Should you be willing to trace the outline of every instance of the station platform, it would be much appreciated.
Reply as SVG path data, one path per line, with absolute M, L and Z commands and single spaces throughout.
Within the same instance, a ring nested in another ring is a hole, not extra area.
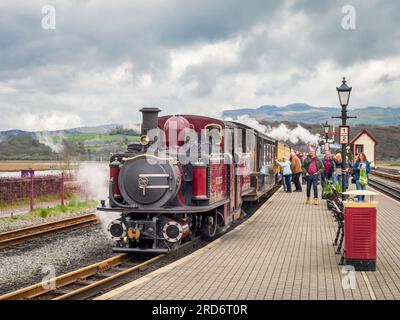
M 236 228 L 210 244 L 185 257 L 101 296 L 96 299 L 128 300 L 133 299 L 271 299 L 291 299 L 352 300 L 400 299 L 400 203 L 383 195 L 376 197 L 379 202 L 378 212 L 377 265 L 377 272 L 353 272 L 357 283 L 352 289 L 342 285 L 345 277 L 352 276 L 339 265 L 340 256 L 335 254 L 335 248 L 332 244 L 335 236 L 336 224 L 326 206 L 326 202 L 322 200 L 318 206 L 305 204 L 305 192 L 288 194 L 281 189 L 247 220 Z

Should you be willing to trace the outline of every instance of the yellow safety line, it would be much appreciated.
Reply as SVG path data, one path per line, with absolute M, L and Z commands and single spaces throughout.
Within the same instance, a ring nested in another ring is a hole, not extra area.
M 377 300 L 375 295 L 371 284 L 368 278 L 366 273 L 364 272 L 366 271 L 362 271 L 361 273 L 366 283 L 370 296 L 372 300 Z

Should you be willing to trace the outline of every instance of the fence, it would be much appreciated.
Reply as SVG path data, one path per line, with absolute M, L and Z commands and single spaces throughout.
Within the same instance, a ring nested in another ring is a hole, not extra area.
M 85 195 L 85 192 L 80 184 L 73 181 L 68 181 L 62 172 L 61 174 L 55 175 L 34 176 L 33 174 L 25 175 L 19 178 L 15 177 L 4 177 L 0 178 L 0 214 L 5 215 L 16 213 L 17 215 L 19 211 L 28 211 L 40 207 L 59 204 L 64 205 L 66 195 L 75 194 Z

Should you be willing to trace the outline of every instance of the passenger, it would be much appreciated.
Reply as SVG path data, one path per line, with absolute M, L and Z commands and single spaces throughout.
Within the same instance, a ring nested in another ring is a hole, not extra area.
M 302 171 L 302 166 L 301 161 L 297 155 L 295 155 L 297 154 L 293 152 L 292 151 L 290 160 L 291 164 L 291 169 L 293 177 L 293 180 L 296 188 L 294 192 L 302 192 L 302 188 L 300 180 L 300 178 Z
M 284 181 L 284 183 L 286 187 L 285 191 L 288 193 L 290 193 L 292 192 L 291 187 L 291 177 L 292 173 L 291 168 L 291 163 L 285 155 L 282 162 L 278 162 L 280 161 L 276 160 L 277 164 L 282 167 L 283 171 Z
M 346 175 L 345 173 L 346 185 L 346 191 L 349 187 L 349 184 L 350 176 L 354 175 L 353 174 L 353 166 L 352 161 L 348 158 L 347 158 Z
M 358 156 L 358 158 L 354 165 L 353 169 L 355 174 L 355 181 L 357 190 L 366 190 L 366 189 L 368 182 L 368 175 L 370 172 L 370 163 L 367 159 L 365 153 L 361 152 Z M 365 200 L 365 196 L 357 196 L 358 200 L 359 201 L 363 201 Z
M 328 180 L 332 179 L 333 176 L 336 175 L 336 166 L 334 161 L 329 150 L 325 150 L 325 156 L 323 159 L 324 170 L 321 176 L 321 183 L 323 190 L 326 186 Z
M 338 182 L 341 187 L 342 185 L 342 179 L 345 177 L 342 177 L 342 156 L 340 152 L 337 152 L 336 155 L 333 156 L 333 159 L 335 163 L 336 169 L 336 175 L 333 176 L 333 178 L 334 182 Z
M 303 173 L 306 177 L 307 187 L 307 197 L 306 204 L 310 204 L 311 189 L 311 185 L 313 186 L 314 196 L 314 204 L 318 206 L 318 175 L 323 173 L 324 167 L 322 162 L 315 154 L 315 150 L 310 150 L 309 154 L 303 163 Z
M 307 153 L 306 152 L 302 152 L 304 153 L 301 153 L 301 158 L 300 158 L 302 166 L 303 166 L 304 161 L 307 157 Z M 306 183 L 306 176 L 303 172 L 302 174 L 302 184 L 305 185 Z

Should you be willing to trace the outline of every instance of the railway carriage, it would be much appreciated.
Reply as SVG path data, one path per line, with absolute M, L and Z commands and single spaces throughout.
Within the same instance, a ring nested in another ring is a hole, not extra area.
M 103 200 L 99 210 L 120 212 L 120 218 L 111 222 L 108 229 L 112 237 L 116 242 L 115 252 L 165 252 L 176 249 L 182 241 L 200 233 L 207 239 L 214 238 L 242 216 L 242 203 L 248 201 L 255 201 L 273 189 L 277 183 L 275 162 L 278 146 L 275 140 L 243 124 L 201 116 L 190 115 L 168 116 L 158 117 L 160 110 L 156 108 L 141 108 L 143 118 L 140 142 L 129 145 L 126 152 L 110 156 L 109 204 Z

